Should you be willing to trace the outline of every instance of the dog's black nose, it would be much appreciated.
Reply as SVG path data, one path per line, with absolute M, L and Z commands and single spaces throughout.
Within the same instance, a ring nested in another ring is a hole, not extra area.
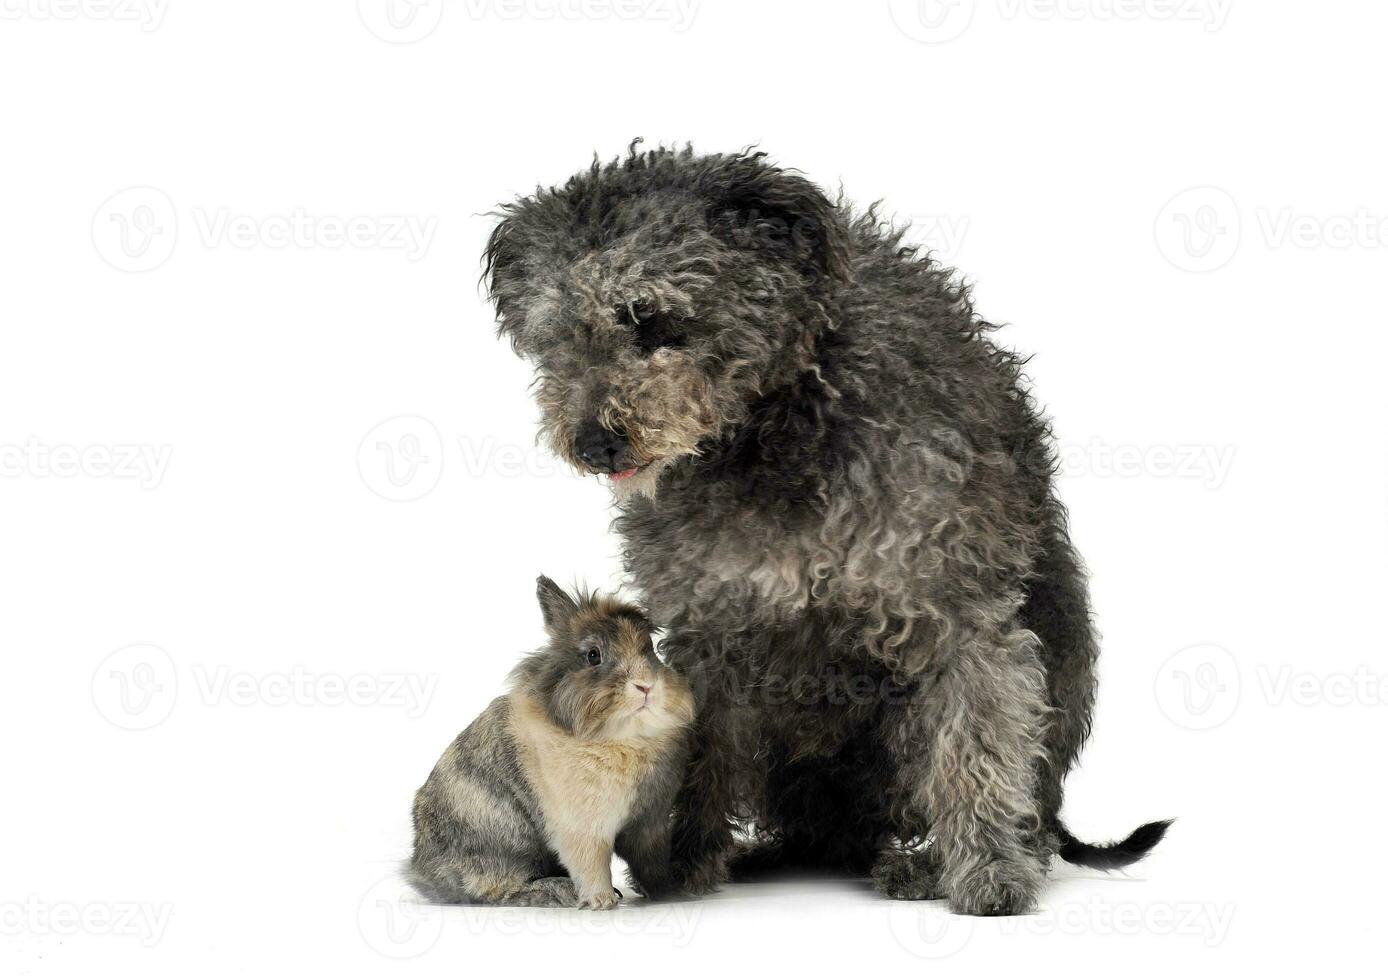
M 614 433 L 594 421 L 586 424 L 577 432 L 574 442 L 575 457 L 594 470 L 610 473 L 619 471 L 618 460 L 629 446 L 624 435 Z

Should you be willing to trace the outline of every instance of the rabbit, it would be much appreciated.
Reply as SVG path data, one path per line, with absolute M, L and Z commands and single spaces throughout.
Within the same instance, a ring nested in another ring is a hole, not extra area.
M 613 851 L 628 863 L 630 885 L 649 899 L 669 893 L 674 886 L 669 866 L 671 804 L 682 778 L 695 702 L 688 682 L 655 656 L 651 624 L 639 608 L 599 593 L 571 595 L 542 575 L 536 589 L 549 642 L 512 670 L 510 691 L 497 699 L 448 747 L 416 795 L 413 810 L 415 837 L 409 876 L 424 896 L 438 902 L 611 909 L 621 900 L 610 875 Z

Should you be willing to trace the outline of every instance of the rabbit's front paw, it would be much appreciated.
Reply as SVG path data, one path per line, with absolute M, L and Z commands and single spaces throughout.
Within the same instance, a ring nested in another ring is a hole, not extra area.
M 580 902 L 580 908 L 598 910 L 610 910 L 616 907 L 623 897 L 621 892 L 615 888 L 605 889 L 583 898 Z

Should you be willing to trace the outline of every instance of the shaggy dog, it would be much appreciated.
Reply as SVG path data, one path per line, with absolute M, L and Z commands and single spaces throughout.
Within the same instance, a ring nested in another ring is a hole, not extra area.
M 668 631 L 662 648 L 694 682 L 698 706 L 694 751 L 674 811 L 673 869 L 684 889 L 701 894 L 733 874 L 779 867 L 825 867 L 872 875 L 880 891 L 894 898 L 943 898 L 963 914 L 1011 914 L 1033 909 L 1052 855 L 1096 867 L 1117 867 L 1141 857 L 1160 839 L 1166 824 L 1147 824 L 1120 844 L 1098 847 L 1073 840 L 1059 821 L 1063 781 L 1090 729 L 1097 649 L 1083 570 L 1054 490 L 1050 429 L 1025 388 L 1021 358 L 994 343 L 954 273 L 911 248 L 870 209 L 860 214 L 756 152 L 701 156 L 687 148 L 641 151 L 633 144 L 628 154 L 505 207 L 486 250 L 486 276 L 503 335 L 536 366 L 543 433 L 555 452 L 582 470 L 611 478 L 627 569 Z

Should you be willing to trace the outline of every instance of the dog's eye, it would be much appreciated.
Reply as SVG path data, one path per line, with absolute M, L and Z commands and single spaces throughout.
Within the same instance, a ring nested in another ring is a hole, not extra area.
M 588 663 L 593 666 L 599 666 L 602 662 L 602 653 L 598 648 L 592 647 L 587 650 L 585 654 Z
M 648 356 L 661 348 L 675 348 L 682 345 L 683 337 L 674 320 L 668 313 L 664 313 L 645 303 L 635 303 L 618 310 L 618 320 L 631 328 L 635 344 L 642 353 Z

